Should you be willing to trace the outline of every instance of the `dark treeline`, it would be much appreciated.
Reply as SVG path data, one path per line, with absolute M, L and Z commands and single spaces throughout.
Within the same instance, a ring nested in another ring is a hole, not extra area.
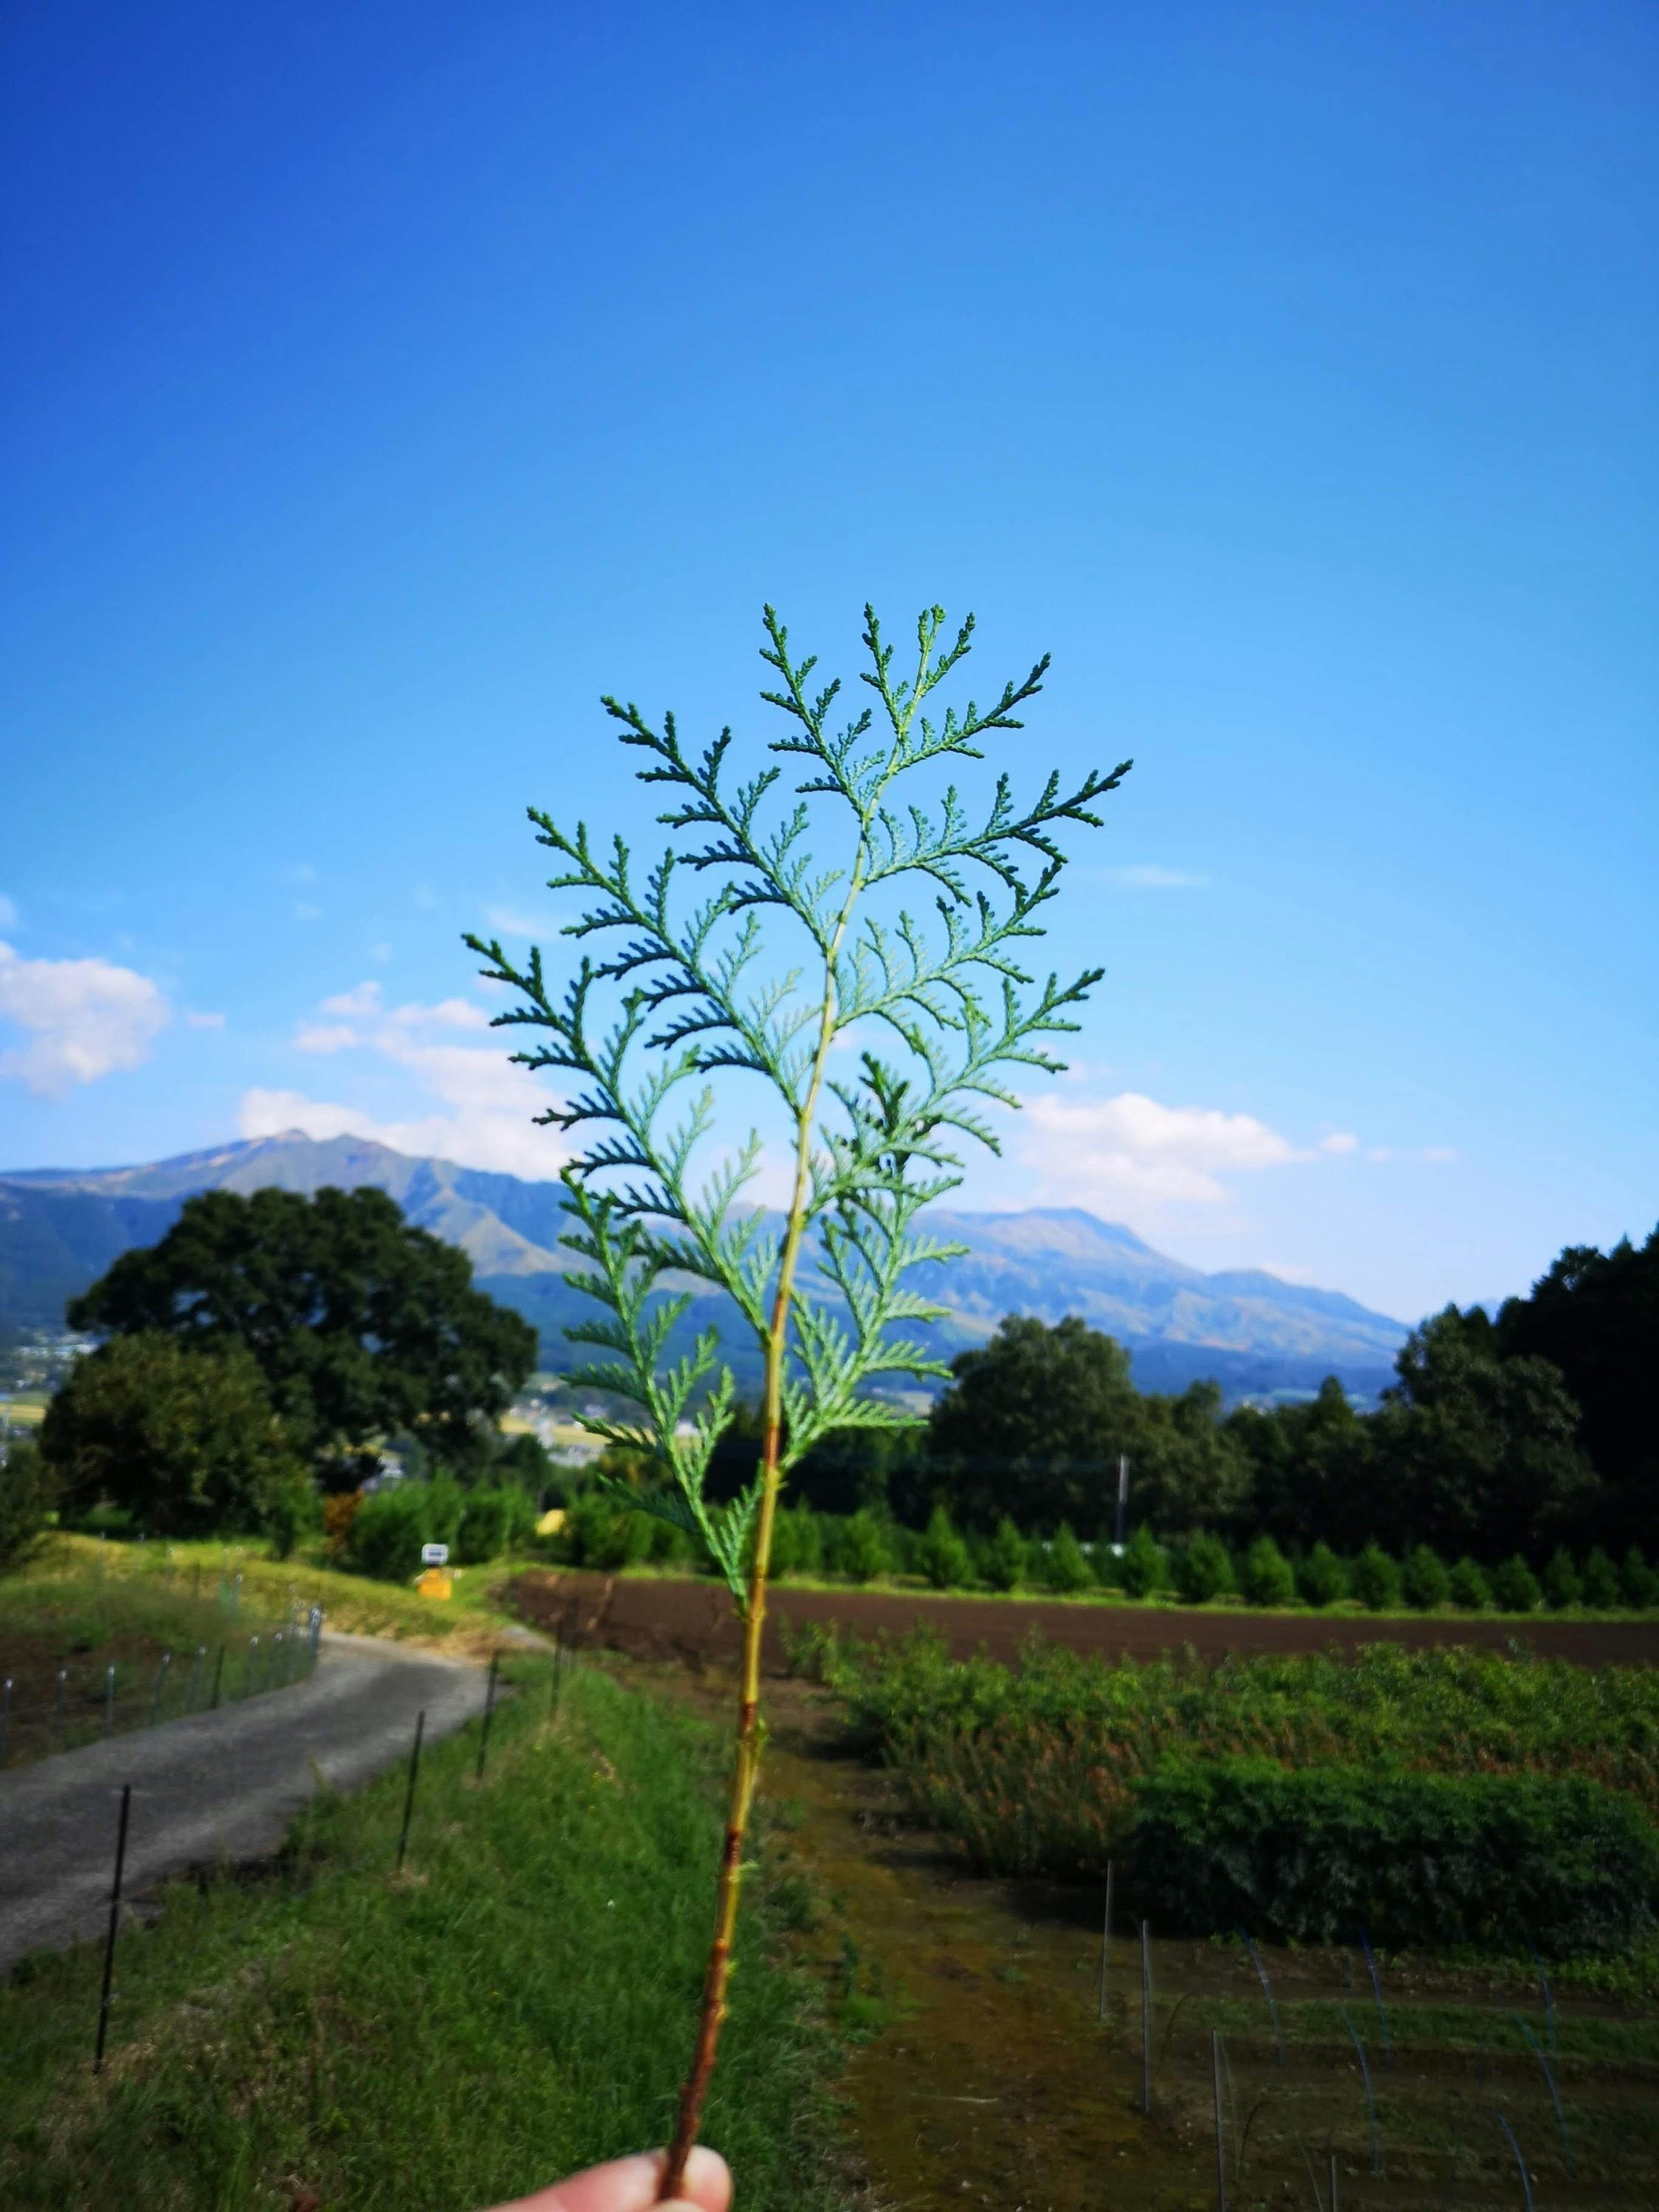
M 1241 1542 L 1264 1533 L 1293 1553 L 1320 1540 L 1352 1553 L 1373 1541 L 1398 1556 L 1419 1545 L 1486 1562 L 1546 1555 L 1558 1546 L 1659 1548 L 1659 1456 L 1646 1402 L 1659 1362 L 1659 1230 L 1643 1245 L 1566 1250 L 1526 1298 L 1509 1301 L 1498 1316 L 1449 1307 L 1415 1329 L 1397 1359 L 1397 1378 L 1376 1413 L 1358 1413 L 1333 1377 L 1310 1402 L 1224 1413 L 1218 1387 L 1200 1382 L 1174 1396 L 1137 1391 L 1124 1348 L 1073 1317 L 1054 1325 L 1011 1316 L 983 1348 L 960 1355 L 925 1428 L 892 1437 L 834 1437 L 812 1451 L 791 1480 L 795 1498 L 831 1513 L 872 1507 L 919 1528 L 939 1504 L 963 1528 L 988 1533 L 1006 1515 L 1028 1531 L 1054 1532 L 1064 1522 L 1085 1540 L 1113 1534 L 1119 1454 L 1131 1462 L 1129 1523 L 1170 1538 L 1206 1528 Z M 727 1438 L 724 1486 L 734 1489 L 752 1470 L 756 1425 L 750 1416 Z

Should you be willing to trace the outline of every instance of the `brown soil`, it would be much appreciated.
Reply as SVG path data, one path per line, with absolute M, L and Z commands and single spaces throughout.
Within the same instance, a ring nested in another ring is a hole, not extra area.
M 981 1650 L 1010 1660 L 1032 1632 L 1079 1652 L 1145 1659 L 1190 1646 L 1202 1657 L 1313 1652 L 1389 1641 L 1416 1649 L 1462 1644 L 1503 1650 L 1517 1638 L 1540 1655 L 1587 1665 L 1659 1663 L 1659 1620 L 1512 1620 L 1270 1613 L 1100 1602 L 945 1596 L 895 1589 L 808 1589 L 775 1585 L 768 1601 L 767 1657 L 775 1665 L 784 1660 L 786 1639 L 810 1625 L 832 1623 L 865 1635 L 901 1635 L 923 1624 L 944 1634 L 955 1656 Z M 526 1572 L 512 1584 L 511 1603 L 521 1617 L 576 1643 L 598 1644 L 643 1656 L 728 1661 L 738 1653 L 738 1630 L 726 1591 L 710 1582 L 574 1572 Z

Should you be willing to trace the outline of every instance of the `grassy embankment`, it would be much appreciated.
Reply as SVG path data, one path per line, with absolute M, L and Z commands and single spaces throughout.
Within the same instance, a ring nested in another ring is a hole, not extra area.
M 352 1800 L 319 1799 L 298 1824 L 282 1865 L 264 1874 L 169 1889 L 157 1924 L 122 1935 L 109 2057 L 101 2079 L 90 2072 L 100 1962 L 94 1948 L 39 1960 L 0 1995 L 0 2203 L 30 2212 L 269 2212 L 320 2204 L 331 2212 L 471 2212 L 598 2160 L 665 2140 L 696 2009 L 720 1832 L 714 1738 L 703 1727 L 586 1668 L 568 1678 L 554 1721 L 547 1662 L 518 1658 L 507 1669 L 518 1691 L 497 1714 L 485 1782 L 475 1784 L 476 1728 L 428 1750 L 405 1871 L 393 1869 L 405 1777 L 396 1771 Z M 706 2136 L 732 2163 L 744 2212 L 816 2212 L 838 2197 L 827 2088 L 836 2051 L 810 1978 L 785 1956 L 793 1889 L 762 1877 L 747 1923 Z

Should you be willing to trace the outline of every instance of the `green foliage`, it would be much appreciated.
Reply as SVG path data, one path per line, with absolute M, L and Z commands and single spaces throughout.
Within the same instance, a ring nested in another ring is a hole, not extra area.
M 1311 1608 L 1322 1609 L 1347 1597 L 1349 1587 L 1348 1569 L 1328 1543 L 1320 1540 L 1297 1565 L 1295 1577 L 1297 1594 Z
M 1530 1613 L 1537 1609 L 1542 1596 L 1540 1583 L 1524 1559 L 1516 1554 L 1496 1568 L 1489 1579 L 1493 1599 L 1499 1610 L 1514 1613 Z
M 969 1549 L 954 1526 L 943 1504 L 935 1506 L 924 1534 L 921 1570 L 930 1585 L 939 1590 L 966 1588 L 972 1574 Z
M 868 1509 L 861 1509 L 839 1524 L 830 1562 L 836 1571 L 854 1583 L 866 1583 L 891 1571 L 892 1554 L 888 1529 L 878 1516 Z
M 1201 1604 L 1234 1589 L 1235 1583 L 1231 1558 L 1224 1542 L 1208 1533 L 1200 1533 L 1171 1553 L 1170 1565 L 1170 1577 L 1176 1593 L 1185 1603 Z
M 422 1547 L 428 1543 L 445 1543 L 454 1559 L 465 1504 L 464 1494 L 458 1486 L 447 1481 L 405 1481 L 369 1493 L 351 1522 L 344 1546 L 344 1559 L 350 1570 L 383 1581 L 408 1581 L 420 1572 Z
M 1011 1592 L 1018 1587 L 1029 1571 L 1029 1550 L 1024 1540 L 1011 1518 L 1002 1517 L 981 1553 L 981 1566 L 985 1579 L 994 1591 Z
M 1650 1825 L 1659 1824 L 1659 1669 L 1581 1666 L 1456 1647 L 1417 1651 L 1377 1643 L 1350 1660 L 1328 1656 L 1231 1660 L 1218 1668 L 1194 1657 L 1140 1664 L 1110 1662 L 1032 1642 L 1014 1668 L 981 1658 L 952 1662 L 940 1638 L 919 1634 L 896 1644 L 854 1645 L 829 1635 L 819 1638 L 818 1667 L 860 1735 L 877 1743 L 922 1818 L 963 1841 L 973 1864 L 989 1872 L 1094 1881 L 1127 1849 L 1139 1778 L 1154 1772 L 1174 1746 L 1198 1762 L 1261 1757 L 1297 1771 L 1358 1765 L 1381 1774 L 1577 1776 L 1629 1798 Z M 1516 1929 L 1501 1948 L 1524 1952 L 1530 1930 Z
M 264 1373 L 251 1352 L 233 1339 L 198 1345 L 166 1334 L 121 1334 L 78 1362 L 48 1407 L 39 1445 L 71 1512 L 103 1500 L 131 1512 L 150 1534 L 182 1536 L 260 1528 L 303 1476 L 284 1424 L 275 1415 Z
M 1571 1556 L 1562 1547 L 1558 1547 L 1547 1565 L 1541 1581 L 1543 1598 L 1551 1609 L 1563 1610 L 1581 1603 L 1583 1596 L 1583 1584 Z
M 270 1540 L 273 1556 L 281 1560 L 291 1559 L 302 1544 L 320 1534 L 323 1527 L 322 1501 L 313 1480 L 297 1472 L 294 1479 L 276 1490 L 266 1508 L 264 1526 Z
M 1292 1568 L 1270 1535 L 1257 1536 L 1245 1554 L 1240 1580 L 1243 1593 L 1251 1603 L 1266 1607 L 1283 1607 L 1291 1603 L 1296 1594 L 1296 1579 Z
M 1496 1328 L 1504 1355 L 1547 1363 L 1561 1376 L 1565 1390 L 1581 1412 L 1581 1443 L 1605 1483 L 1606 1495 L 1597 1511 L 1597 1528 L 1652 1549 L 1659 1540 L 1659 1441 L 1652 1415 L 1650 1376 L 1659 1332 L 1659 1229 L 1639 1247 L 1625 1239 L 1606 1255 L 1589 1246 L 1565 1249 L 1527 1297 L 1506 1302 Z
M 472 1287 L 471 1261 L 456 1247 L 407 1224 L 392 1198 L 367 1186 L 349 1192 L 325 1188 L 312 1197 L 270 1188 L 245 1196 L 221 1189 L 187 1199 L 174 1225 L 156 1246 L 128 1251 L 70 1308 L 71 1327 L 119 1337 L 167 1335 L 191 1348 L 241 1349 L 256 1359 L 296 1446 L 333 1461 L 339 1487 L 354 1487 L 360 1472 L 350 1461 L 373 1437 L 411 1426 L 447 1456 L 464 1461 L 486 1449 L 489 1428 L 534 1366 L 536 1334 L 522 1319 Z
M 528 1541 L 537 1517 L 532 1496 L 514 1483 L 499 1487 L 469 1489 L 465 1494 L 453 1557 L 459 1565 L 484 1564 Z
M 1051 1326 L 1032 1317 L 1010 1316 L 986 1346 L 959 1354 L 951 1364 L 951 1382 L 930 1415 L 928 1438 L 932 1479 L 969 1524 L 988 1528 L 1013 1499 L 1027 1526 L 1065 1522 L 1093 1535 L 1105 1533 L 1114 1523 L 1119 1453 L 1129 1455 L 1137 1511 L 1158 1528 L 1182 1532 L 1235 1516 L 1247 1501 L 1249 1466 L 1221 1424 L 1219 1390 L 1203 1382 L 1173 1398 L 1143 1395 L 1131 1382 L 1129 1356 L 1115 1340 L 1071 1316 Z
M 1659 1837 L 1629 1799 L 1578 1778 L 1376 1772 L 1351 1766 L 1288 1770 L 1265 1759 L 1204 1762 L 1170 1759 L 1137 1784 L 1132 1848 L 1133 1877 L 1158 1912 L 1201 1933 L 1245 1926 L 1281 1941 L 1345 1942 L 1363 1924 L 1375 1942 L 1419 1949 L 1461 1944 L 1519 1954 L 1528 1944 L 1569 1956 L 1625 1949 L 1652 1937 L 1659 1893 Z
M 1426 1545 L 1414 1546 L 1406 1559 L 1402 1580 L 1405 1599 L 1414 1609 L 1430 1611 L 1448 1603 L 1451 1594 L 1451 1577 L 1437 1553 Z
M 1481 1611 L 1492 1603 L 1492 1592 L 1488 1577 L 1475 1561 L 1465 1555 L 1451 1569 L 1449 1578 L 1449 1594 L 1452 1603 L 1463 1611 Z
M 496 1455 L 492 1471 L 498 1481 L 514 1481 L 538 1503 L 551 1497 L 564 1498 L 568 1480 L 565 1471 L 556 1465 L 537 1436 L 522 1431 L 505 1441 Z
M 795 1574 L 809 1577 L 818 1575 L 824 1565 L 823 1535 L 819 1519 L 805 1504 L 793 1507 L 786 1506 L 780 1510 L 774 1533 L 773 1570 L 781 1575 Z M 673 1525 L 664 1522 L 659 1525 L 668 1527 Z
M 1635 1608 L 1644 1609 L 1659 1603 L 1659 1573 L 1649 1565 L 1640 1548 L 1633 1543 L 1627 1551 L 1620 1570 L 1620 1583 L 1626 1603 Z
M 55 1474 L 33 1442 L 12 1441 L 0 1466 L 0 1572 L 15 1571 L 27 1564 L 46 1531 L 56 1506 L 58 1487 Z
M 619 1494 L 601 1493 L 580 1499 L 568 1512 L 561 1544 L 571 1564 L 605 1572 L 616 1572 L 642 1563 L 649 1554 L 653 1533 L 649 1518 Z
M 539 950 L 520 969 L 495 942 L 471 939 L 492 978 L 520 994 L 501 1022 L 543 1032 L 523 1062 L 574 1079 L 546 1119 L 595 1133 L 564 1171 L 573 1221 L 567 1242 L 587 1266 L 570 1279 L 600 1310 L 571 1334 L 605 1355 L 576 1378 L 632 1403 L 635 1418 L 592 1423 L 603 1435 L 648 1449 L 666 1473 L 647 1504 L 697 1534 L 741 1605 L 759 1479 L 728 1504 L 708 1494 L 710 1460 L 732 1415 L 736 1388 L 711 1330 L 675 1359 L 669 1346 L 690 1304 L 663 1279 L 688 1273 L 726 1291 L 763 1351 L 782 1474 L 832 1431 L 902 1427 L 903 1417 L 866 1389 L 878 1375 L 942 1371 L 904 1329 L 937 1310 L 908 1281 L 913 1270 L 951 1251 L 918 1231 L 921 1209 L 958 1181 L 962 1139 L 995 1143 L 981 1102 L 1012 1102 L 1006 1070 L 1055 1066 L 1046 1048 L 1099 974 L 1036 984 L 1021 963 L 1064 865 L 1057 833 L 1098 819 L 1092 808 L 1125 772 L 1087 775 L 1070 792 L 1051 775 L 1034 805 L 1017 805 L 1006 775 L 974 819 L 953 786 L 931 802 L 911 779 L 929 765 L 980 757 L 978 738 L 1020 727 L 1017 709 L 1038 691 L 1046 662 L 992 702 L 930 719 L 923 704 L 969 652 L 972 623 L 941 649 L 942 610 L 921 617 L 914 675 L 900 678 L 872 612 L 866 611 L 871 705 L 838 730 L 830 720 L 840 685 L 811 690 L 814 660 L 792 659 L 786 630 L 769 608 L 763 656 L 779 685 L 762 696 L 787 719 L 771 764 L 735 785 L 726 779 L 727 731 L 700 755 L 684 750 L 672 715 L 656 728 L 633 703 L 604 702 L 671 805 L 659 818 L 677 842 L 641 876 L 620 836 L 605 849 L 534 811 L 540 842 L 558 858 L 551 888 L 591 902 L 567 933 L 611 944 L 560 987 L 545 975 Z M 794 1138 L 796 1181 L 781 1229 L 745 1200 L 762 1154 L 758 1131 L 712 1168 L 702 1158 L 718 1115 L 711 1077 L 760 1079 Z M 849 1079 L 833 1075 L 833 1048 L 853 1028 L 889 1039 L 890 1057 L 866 1049 Z M 804 843 L 817 811 L 839 823 L 843 848 L 824 866 Z M 775 811 L 785 763 L 802 769 L 793 803 Z M 901 904 L 906 883 L 928 898 L 928 920 Z M 796 1276 L 803 1249 L 817 1279 L 809 1297 Z
M 1616 1609 L 1620 1604 L 1622 1598 L 1618 1572 L 1607 1553 L 1600 1545 L 1592 1548 L 1586 1559 L 1583 1579 L 1583 1595 L 1585 1605 L 1597 1610 Z
M 1401 1601 L 1401 1583 L 1398 1563 L 1376 1542 L 1367 1544 L 1350 1567 L 1349 1578 L 1352 1595 L 1370 1612 L 1382 1613 L 1398 1609 Z
M 1053 1541 L 1048 1546 L 1042 1559 L 1041 1579 L 1047 1589 L 1059 1595 L 1073 1595 L 1087 1587 L 1092 1579 L 1090 1564 L 1068 1523 L 1062 1522 Z
M 1170 1565 L 1165 1553 L 1146 1523 L 1141 1523 L 1133 1530 L 1119 1562 L 1121 1585 L 1130 1596 L 1143 1600 L 1167 1584 Z

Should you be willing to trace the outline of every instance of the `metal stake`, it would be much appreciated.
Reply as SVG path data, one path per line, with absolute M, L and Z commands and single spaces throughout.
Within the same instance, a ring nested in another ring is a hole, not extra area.
M 94 2073 L 102 2072 L 112 1991 L 114 1957 L 118 1926 L 132 1789 L 131 1783 L 123 1787 L 118 1826 L 94 2054 Z
M 205 1645 L 198 1644 L 187 1693 L 185 1710 L 187 1713 L 194 1713 L 205 1660 Z
M 1218 2031 L 1212 2030 L 1212 2088 L 1218 2212 L 1227 2212 L 1227 2202 L 1222 2083 L 1221 2039 Z
M 1107 2018 L 1109 1951 L 1111 1924 L 1115 1869 L 1114 1862 L 1109 1860 L 1106 1875 L 1098 1991 L 1098 2018 L 1103 2021 Z
M 425 1712 L 423 1708 L 418 1714 L 410 1757 L 405 1801 L 397 1857 L 397 1869 L 401 1871 L 404 1863 L 415 1796 L 424 1728 Z
M 112 1661 L 106 1666 L 105 1677 L 104 1714 L 104 1732 L 106 1736 L 112 1731 L 116 1668 Z
M 227 1647 L 222 1644 L 218 1648 L 216 1659 L 212 1689 L 209 1710 L 216 1710 L 220 1703 L 223 1671 Z
M 163 1700 L 173 1656 L 170 1650 L 162 1654 L 149 1718 L 149 1725 L 154 1726 L 157 1720 Z
M 1142 2111 L 1144 2115 L 1150 2116 L 1152 2097 L 1152 1990 L 1149 1923 L 1144 1920 L 1140 1923 L 1141 1971 Z
M 252 1672 L 257 1661 L 258 1638 L 257 1632 L 251 1637 L 245 1665 L 243 1696 L 245 1699 L 252 1692 Z
M 64 1702 L 67 1673 L 67 1668 L 59 1669 L 57 1675 L 54 1697 L 53 1737 L 55 1742 L 61 1741 L 64 1714 Z
M 483 1777 L 498 1676 L 499 1654 L 492 1651 L 475 1773 L 475 1780 L 481 1782 Z
M 9 1742 L 10 1711 L 13 1686 L 13 1679 L 8 1676 L 0 1688 L 0 1766 L 4 1765 Z

